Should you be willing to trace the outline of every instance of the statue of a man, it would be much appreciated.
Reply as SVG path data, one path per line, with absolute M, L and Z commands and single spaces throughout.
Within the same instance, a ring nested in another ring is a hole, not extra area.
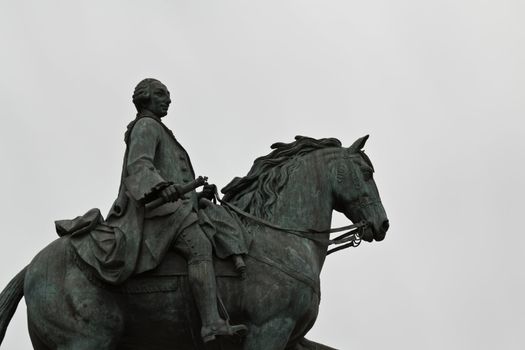
M 133 101 L 138 112 L 137 117 L 129 126 L 125 136 L 127 147 L 124 161 L 121 186 L 118 197 L 108 215 L 106 222 L 118 237 L 119 231 L 125 237 L 126 243 L 124 264 L 131 266 L 114 266 L 119 275 L 109 276 L 108 280 L 119 283 L 130 275 L 150 270 L 158 265 L 169 249 L 175 249 L 187 260 L 189 281 L 202 322 L 201 336 L 205 342 L 212 340 L 217 336 L 232 335 L 246 330 L 245 325 L 231 325 L 220 317 L 217 304 L 216 280 L 212 260 L 212 244 L 199 224 L 198 215 L 199 198 L 211 198 L 214 193 L 208 186 L 200 193 L 193 191 L 176 200 L 178 196 L 176 185 L 183 185 L 195 180 L 195 175 L 188 154 L 161 120 L 166 116 L 171 103 L 170 94 L 166 86 L 156 79 L 145 79 L 136 86 L 133 96 Z M 156 208 L 148 210 L 143 204 L 160 196 L 166 203 Z

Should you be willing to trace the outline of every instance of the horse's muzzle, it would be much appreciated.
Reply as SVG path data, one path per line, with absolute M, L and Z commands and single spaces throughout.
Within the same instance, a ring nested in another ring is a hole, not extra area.
M 389 220 L 385 219 L 378 225 L 376 225 L 372 223 L 368 223 L 365 228 L 361 236 L 362 239 L 368 242 L 372 242 L 373 240 L 377 241 L 381 241 L 385 238 L 387 230 L 389 229 Z
M 385 237 L 390 225 L 389 224 L 389 220 L 387 219 L 386 218 L 378 228 L 374 230 L 374 240 L 378 241 L 382 241 Z

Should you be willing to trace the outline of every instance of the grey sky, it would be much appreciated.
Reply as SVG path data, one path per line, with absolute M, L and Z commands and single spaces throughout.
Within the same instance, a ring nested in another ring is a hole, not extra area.
M 525 2 L 516 0 L 284 1 L 18 1 L 0 2 L 0 99 L 3 108 L 0 132 L 3 196 L 0 206 L 0 289 L 40 250 L 55 238 L 53 220 L 75 217 L 96 206 L 106 212 L 117 193 L 124 146 L 123 132 L 135 113 L 130 99 L 135 84 L 144 77 L 157 77 L 170 88 L 174 102 L 165 121 L 189 152 L 198 174 L 206 175 L 222 188 L 232 177 L 245 174 L 256 157 L 268 153 L 271 142 L 290 141 L 296 134 L 339 138 L 346 146 L 365 134 L 372 134 L 366 149 L 376 168 L 376 180 L 392 225 L 385 241 L 361 246 L 329 258 L 323 271 L 321 313 L 309 338 L 340 349 L 524 349 L 525 304 L 524 239 L 523 230 L 525 107 Z M 4 340 L 4 349 L 29 349 L 23 301 Z M 341 216 L 335 216 L 334 226 L 348 223 Z

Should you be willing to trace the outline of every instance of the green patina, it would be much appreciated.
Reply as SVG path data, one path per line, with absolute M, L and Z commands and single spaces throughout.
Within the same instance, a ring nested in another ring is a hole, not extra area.
M 90 349 L 105 350 L 162 349 L 175 348 L 180 350 L 209 348 L 201 339 L 204 313 L 200 312 L 202 295 L 215 295 L 215 291 L 194 291 L 191 274 L 163 272 L 162 276 L 139 274 L 111 286 L 102 280 L 94 280 L 96 270 L 87 265 L 81 268 L 78 261 L 82 260 L 71 248 L 72 235 L 65 235 L 44 248 L 25 269 L 18 274 L 0 295 L 0 341 L 22 295 L 26 299 L 30 336 L 36 350 L 69 350 Z M 374 180 L 372 163 L 362 150 L 368 137 L 362 137 L 346 148 L 335 138 L 316 139 L 300 136 L 294 142 L 272 144 L 272 153 L 256 159 L 246 177 L 235 179 L 223 189 L 225 200 L 262 219 L 266 219 L 277 225 L 321 231 L 330 229 L 333 210 L 341 212 L 354 222 L 365 221 L 367 225 L 362 238 L 367 241 L 384 239 L 388 226 L 388 221 Z M 247 325 L 247 334 L 243 337 L 219 337 L 215 348 L 230 350 L 329 350 L 333 348 L 306 340 L 305 335 L 316 321 L 320 301 L 319 276 L 327 254 L 326 245 L 254 222 L 248 224 L 251 245 L 244 256 L 248 274 L 242 279 L 228 273 L 217 277 L 216 287 L 231 323 Z M 125 211 L 131 205 L 142 220 L 158 220 L 145 214 L 144 203 L 155 198 L 176 199 L 176 188 L 153 171 L 150 179 L 137 176 L 128 181 L 126 176 L 149 172 L 138 165 L 136 172 L 123 173 L 123 180 L 130 183 L 137 198 L 136 205 L 121 191 L 111 214 L 115 217 L 128 215 L 131 221 L 137 217 Z M 115 251 L 101 245 L 115 241 L 115 229 L 96 233 L 102 248 L 98 253 L 110 262 L 120 253 L 124 263 L 115 268 L 134 272 L 124 264 L 135 259 L 126 254 L 126 236 L 123 241 L 122 250 Z M 167 130 L 148 122 L 143 125 L 144 143 L 137 142 L 130 127 L 126 140 L 135 147 L 148 150 L 149 124 L 169 142 L 176 145 Z M 147 106 L 159 115 L 167 113 L 168 94 L 159 95 L 156 105 L 148 102 L 145 90 L 137 91 L 136 104 L 141 107 Z M 214 192 L 209 188 L 201 193 L 193 193 L 183 201 L 184 214 L 205 209 L 196 207 L 196 200 L 208 197 Z M 191 166 L 185 152 L 179 151 L 187 166 Z M 164 210 L 169 215 L 177 209 L 167 206 Z M 171 172 L 170 162 L 160 164 Z M 318 233 L 321 238 L 328 239 L 328 233 Z M 163 264 L 154 260 L 150 265 L 154 267 Z M 182 176 L 177 169 L 173 177 Z M 161 216 L 169 224 L 171 219 Z M 130 227 L 123 224 L 121 231 Z M 150 239 L 156 239 L 153 230 Z

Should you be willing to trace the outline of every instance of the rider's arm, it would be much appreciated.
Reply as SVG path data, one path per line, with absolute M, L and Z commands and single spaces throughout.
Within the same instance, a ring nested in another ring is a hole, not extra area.
M 157 147 L 160 141 L 162 130 L 162 126 L 155 121 L 149 118 L 141 118 L 135 125 L 131 133 L 128 146 L 127 167 L 127 176 L 124 180 L 128 195 L 137 201 L 143 203 L 149 197 L 160 190 L 167 187 L 170 184 L 161 176 L 159 171 L 154 167 L 154 160 Z

